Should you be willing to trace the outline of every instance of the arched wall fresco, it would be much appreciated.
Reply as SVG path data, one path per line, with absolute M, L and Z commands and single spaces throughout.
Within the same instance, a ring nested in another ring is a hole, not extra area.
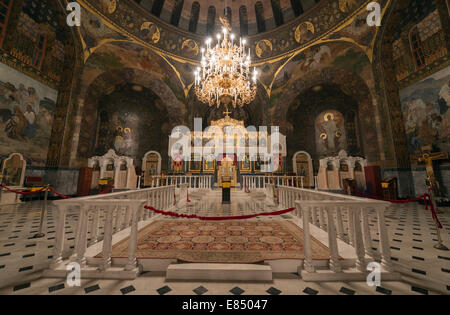
M 183 89 L 180 83 L 180 79 L 175 72 L 165 60 L 156 54 L 137 44 L 128 42 L 112 42 L 103 45 L 90 55 L 86 62 L 81 75 L 79 91 L 77 98 L 77 109 L 73 119 L 72 131 L 74 135 L 69 146 L 70 158 L 70 165 L 75 167 L 85 164 L 85 155 L 89 152 L 87 140 L 90 136 L 82 133 L 81 127 L 85 124 L 93 124 L 96 116 L 95 112 L 99 96 L 103 95 L 116 85 L 128 82 L 138 84 L 151 90 L 162 100 L 168 112 L 170 125 L 174 126 L 183 122 L 187 107 L 183 101 Z
M 78 150 L 78 158 L 83 160 L 87 158 L 92 149 L 93 143 L 92 130 L 94 130 L 97 122 L 97 116 L 98 102 L 100 97 L 107 95 L 113 92 L 116 86 L 128 83 L 139 85 L 152 91 L 157 95 L 164 105 L 167 110 L 169 119 L 169 126 L 174 127 L 182 122 L 181 109 L 180 103 L 171 90 L 162 80 L 151 73 L 148 73 L 138 69 L 124 68 L 125 69 L 113 70 L 104 73 L 95 79 L 91 84 L 87 90 L 85 99 L 80 131 Z
M 360 122 L 362 128 L 364 141 L 363 144 L 366 157 L 371 161 L 378 161 L 379 159 L 377 128 L 375 120 L 375 106 L 373 105 L 371 93 L 365 82 L 357 75 L 349 70 L 330 67 L 311 72 L 301 77 L 290 84 L 279 97 L 272 111 L 273 122 L 280 125 L 281 130 L 285 129 L 286 115 L 289 107 L 294 101 L 297 95 L 306 90 L 319 84 L 330 83 L 338 85 L 344 93 L 352 97 L 358 102 Z

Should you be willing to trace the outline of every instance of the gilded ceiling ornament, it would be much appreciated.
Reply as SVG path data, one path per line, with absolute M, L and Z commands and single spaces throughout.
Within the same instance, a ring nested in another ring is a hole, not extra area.
M 195 41 L 191 39 L 187 39 L 185 40 L 184 40 L 181 46 L 181 50 L 183 50 L 185 49 L 192 53 L 196 56 L 199 54 L 199 47 L 196 41 Z
M 273 46 L 271 42 L 269 40 L 265 39 L 264 39 L 257 42 L 255 49 L 256 54 L 259 58 L 266 57 L 271 54 L 273 50 Z
M 342 12 L 348 12 L 354 7 L 358 4 L 358 0 L 339 0 L 339 7 Z
M 159 28 L 152 22 L 144 22 L 141 27 L 140 32 L 141 30 L 141 35 L 147 40 L 153 42 L 154 44 L 158 43 L 161 37 L 161 34 Z
M 300 24 L 296 27 L 295 34 L 295 39 L 297 43 L 300 43 L 305 40 L 309 40 L 315 32 L 315 30 L 314 25 L 310 22 L 304 22 Z

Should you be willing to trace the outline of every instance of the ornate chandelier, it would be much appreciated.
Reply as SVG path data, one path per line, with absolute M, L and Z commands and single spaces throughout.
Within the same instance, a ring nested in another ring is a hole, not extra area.
M 240 38 L 239 42 L 239 46 L 234 43 L 235 38 L 234 34 L 230 34 L 231 28 L 226 18 L 219 18 L 223 25 L 223 35 L 217 33 L 217 43 L 214 47 L 211 37 L 206 40 L 206 49 L 202 48 L 202 54 L 201 67 L 198 67 L 195 73 L 195 86 L 194 91 L 200 101 L 211 106 L 216 105 L 218 109 L 222 103 L 227 107 L 231 103 L 234 108 L 243 106 L 250 103 L 256 96 L 257 87 L 256 83 L 257 77 L 256 67 L 251 74 L 250 66 L 251 62 L 250 55 L 250 48 L 246 54 L 246 41 Z

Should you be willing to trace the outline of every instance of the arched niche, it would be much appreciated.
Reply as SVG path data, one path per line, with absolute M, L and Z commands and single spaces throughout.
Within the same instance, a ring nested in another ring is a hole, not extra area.
M 22 187 L 24 182 L 26 167 L 26 161 L 23 156 L 19 153 L 12 153 L 9 157 L 3 160 L 1 172 L 1 184 L 5 184 L 6 186 L 13 187 Z
M 304 176 L 303 182 L 305 187 L 312 187 L 314 184 L 314 178 L 313 165 L 311 156 L 308 152 L 304 151 L 297 151 L 293 156 L 292 161 L 293 169 L 297 176 Z
M 375 118 L 376 114 L 375 107 L 372 100 L 372 94 L 364 80 L 357 74 L 346 69 L 331 67 L 327 67 L 316 71 L 311 71 L 289 83 L 277 98 L 277 102 L 272 110 L 273 114 L 273 123 L 280 126 L 281 131 L 287 131 L 291 128 L 289 120 L 291 116 L 290 107 L 297 106 L 300 111 L 309 105 L 306 103 L 299 103 L 296 99 L 301 94 L 315 89 L 321 86 L 325 88 L 332 87 L 336 87 L 351 100 L 354 105 L 355 118 L 364 119 L 364 128 L 356 128 L 357 134 L 358 139 L 364 139 L 364 141 L 358 140 L 361 152 L 365 156 L 370 160 L 379 161 L 379 146 L 377 130 Z M 333 107 L 332 102 L 321 108 L 312 109 L 315 110 L 338 109 Z M 311 152 L 315 152 L 315 145 L 312 147 L 306 147 L 306 151 Z M 304 121 L 304 124 L 312 125 L 313 121 Z M 288 149 L 296 147 L 288 144 Z M 358 132 L 361 134 L 358 138 Z
M 177 98 L 174 93 L 162 79 L 154 74 L 137 69 L 127 68 L 105 72 L 97 77 L 89 86 L 81 97 L 83 105 L 82 108 L 82 120 L 80 124 L 80 136 L 78 142 L 78 156 L 80 164 L 84 160 L 95 154 L 101 154 L 104 152 L 95 152 L 96 143 L 97 137 L 93 137 L 92 130 L 98 131 L 98 126 L 100 115 L 99 108 L 102 99 L 118 90 L 126 86 L 139 87 L 152 93 L 159 102 L 159 106 L 167 113 L 167 117 L 161 120 L 167 125 L 164 129 L 165 132 L 182 123 L 183 119 L 184 106 Z M 165 142 L 167 137 L 160 137 L 161 140 Z M 140 156 L 144 155 L 143 151 Z
M 144 186 L 150 186 L 151 184 L 151 180 L 152 176 L 156 176 L 161 174 L 161 166 L 162 158 L 160 153 L 156 151 L 148 151 L 144 156 L 142 160 L 142 169 L 144 177 Z

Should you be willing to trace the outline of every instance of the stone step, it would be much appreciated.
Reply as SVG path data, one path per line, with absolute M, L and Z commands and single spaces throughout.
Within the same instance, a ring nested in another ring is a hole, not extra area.
M 272 281 L 272 269 L 270 265 L 245 264 L 199 263 L 187 263 L 183 264 L 172 264 L 167 268 L 166 277 L 167 280 L 231 280 L 236 281 L 240 280 L 245 281 Z

